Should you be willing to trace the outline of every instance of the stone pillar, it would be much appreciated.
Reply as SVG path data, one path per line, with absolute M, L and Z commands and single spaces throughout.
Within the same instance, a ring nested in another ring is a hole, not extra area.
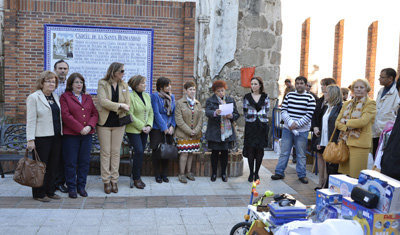
M 367 54 L 366 62 L 365 77 L 369 82 L 371 87 L 371 91 L 373 91 L 369 93 L 369 97 L 373 98 L 374 92 L 375 68 L 376 70 L 376 54 L 377 46 L 378 26 L 378 21 L 375 21 L 369 26 L 368 31 Z
M 333 77 L 336 81 L 336 83 L 339 87 L 341 84 L 342 64 L 343 47 L 344 27 L 344 19 L 342 19 L 336 24 L 335 29 L 334 49 L 333 68 Z
M 300 64 L 300 76 L 308 77 L 308 70 L 309 50 L 310 30 L 310 18 L 307 18 L 302 25 L 301 45 Z

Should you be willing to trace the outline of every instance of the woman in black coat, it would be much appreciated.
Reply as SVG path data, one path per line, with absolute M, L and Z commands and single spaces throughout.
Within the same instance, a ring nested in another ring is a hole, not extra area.
M 225 91 L 227 88 L 226 81 L 218 80 L 213 83 L 212 88 L 214 95 L 207 99 L 206 104 L 206 115 L 208 118 L 208 122 L 206 134 L 206 138 L 208 142 L 208 148 L 212 150 L 211 158 L 212 172 L 211 181 L 215 182 L 216 178 L 218 161 L 220 157 L 221 167 L 221 176 L 223 181 L 227 182 L 226 170 L 228 159 L 228 150 L 232 148 L 236 137 L 233 125 L 233 122 L 239 118 L 239 116 L 234 99 L 225 95 Z M 221 110 L 219 109 L 219 105 L 224 104 L 228 104 L 232 102 L 234 107 L 232 114 L 225 115 L 221 115 Z
M 315 189 L 327 188 L 328 184 L 328 179 L 330 174 L 337 174 L 338 170 L 338 164 L 334 164 L 330 163 L 324 161 L 322 154 L 330 139 L 335 128 L 335 124 L 337 117 L 341 111 L 342 105 L 342 96 L 341 91 L 339 86 L 335 85 L 329 85 L 326 89 L 325 98 L 327 102 L 327 105 L 323 107 L 321 121 L 318 127 L 320 131 L 320 135 L 316 140 L 317 157 L 318 165 L 319 181 L 318 185 Z M 332 139 L 333 142 L 337 142 L 340 131 L 337 129 Z

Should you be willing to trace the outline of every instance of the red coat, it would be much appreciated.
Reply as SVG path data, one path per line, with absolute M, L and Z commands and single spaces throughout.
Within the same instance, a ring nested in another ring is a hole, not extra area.
M 92 128 L 89 134 L 93 134 L 98 120 L 98 112 L 96 108 L 90 95 L 86 94 L 82 94 L 82 103 L 80 103 L 77 97 L 70 91 L 66 91 L 60 98 L 61 109 L 61 113 L 63 124 L 63 134 L 72 135 L 80 135 L 80 131 L 86 126 L 91 126 Z

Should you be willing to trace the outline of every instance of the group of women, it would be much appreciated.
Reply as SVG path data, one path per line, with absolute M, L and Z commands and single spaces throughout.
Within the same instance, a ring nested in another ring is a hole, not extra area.
M 317 153 L 318 159 L 319 184 L 315 189 L 325 188 L 328 187 L 328 178 L 330 174 L 341 173 L 346 174 L 354 178 L 358 178 L 360 171 L 367 168 L 368 158 L 371 146 L 372 128 L 376 112 L 376 105 L 375 101 L 369 98 L 368 93 L 371 89 L 369 82 L 365 79 L 358 79 L 353 82 L 350 88 L 353 98 L 342 103 L 342 90 L 335 84 L 335 80 L 329 78 L 321 79 L 321 88 L 323 96 L 318 99 L 312 122 L 312 127 L 314 135 L 314 147 Z M 349 160 L 341 164 L 334 164 L 324 161 L 322 155 L 326 146 L 328 145 L 329 141 L 337 142 L 342 139 L 349 148 Z
M 132 173 L 135 188 L 142 189 L 147 186 L 141 179 L 142 162 L 148 138 L 150 136 L 150 147 L 153 151 L 152 163 L 156 183 L 168 182 L 168 160 L 159 158 L 155 153 L 160 143 L 171 143 L 175 141 L 179 152 L 179 181 L 183 183 L 196 180 L 191 168 L 194 153 L 200 151 L 200 141 L 202 134 L 203 110 L 199 101 L 195 99 L 196 85 L 192 80 L 184 83 L 184 97 L 176 101 L 171 89 L 171 80 L 162 76 L 156 80 L 156 92 L 150 95 L 146 93 L 146 78 L 139 75 L 131 77 L 127 84 L 123 80 L 125 70 L 123 64 L 115 62 L 110 65 L 104 78 L 99 80 L 97 93 L 98 105 L 95 106 L 91 96 L 86 93 L 85 79 L 80 73 L 73 73 L 67 78 L 66 92 L 59 97 L 54 92 L 58 84 L 58 76 L 54 73 L 46 70 L 38 77 L 36 91 L 27 97 L 27 148 L 31 150 L 35 149 L 47 167 L 43 187 L 32 189 L 33 199 L 45 202 L 60 198 L 55 192 L 54 181 L 57 167 L 63 157 L 69 198 L 77 198 L 78 194 L 83 197 L 88 197 L 85 187 L 89 166 L 92 141 L 92 134 L 97 130 L 100 147 L 101 176 L 106 194 L 118 192 L 120 149 L 125 131 L 134 150 Z M 211 181 L 216 181 L 219 161 L 221 166 L 219 174 L 224 182 L 228 180 L 226 172 L 229 149 L 233 148 L 236 138 L 233 122 L 240 117 L 234 99 L 226 95 L 227 84 L 221 80 L 216 80 L 212 86 L 213 95 L 206 102 L 205 114 L 208 119 L 206 137 L 211 154 L 211 162 L 212 168 Z M 243 108 L 246 124 L 244 155 L 248 158 L 250 170 L 249 181 L 260 178 L 258 174 L 263 155 L 263 150 L 267 143 L 267 115 L 269 108 L 269 98 L 264 92 L 262 78 L 256 77 L 251 79 L 251 92 L 245 96 Z M 219 105 L 233 103 L 233 112 L 223 116 Z

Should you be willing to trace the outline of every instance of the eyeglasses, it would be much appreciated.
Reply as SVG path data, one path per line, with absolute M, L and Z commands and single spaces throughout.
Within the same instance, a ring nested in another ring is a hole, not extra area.
M 46 80 L 48 81 L 44 81 L 44 83 L 47 83 L 56 84 L 56 81 L 50 81 Z
M 126 71 L 124 70 L 120 70 L 120 73 L 124 73 Z
M 81 81 L 74 81 L 73 84 L 85 84 Z

